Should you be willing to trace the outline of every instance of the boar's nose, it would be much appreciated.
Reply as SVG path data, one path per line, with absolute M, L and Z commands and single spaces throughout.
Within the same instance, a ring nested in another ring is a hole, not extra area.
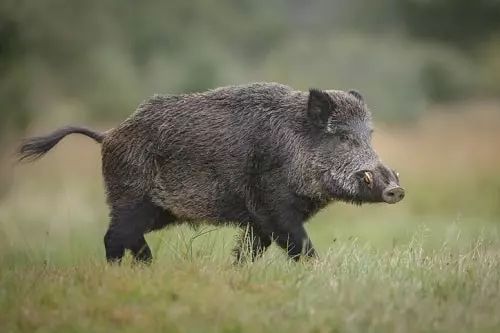
M 405 192 L 403 188 L 399 186 L 389 186 L 384 190 L 382 194 L 382 198 L 384 202 L 392 204 L 396 203 L 400 201 L 404 198 L 405 194 Z

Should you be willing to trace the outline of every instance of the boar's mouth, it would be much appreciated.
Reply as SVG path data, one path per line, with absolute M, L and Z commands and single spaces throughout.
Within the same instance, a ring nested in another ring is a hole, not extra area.
M 325 183 L 328 195 L 331 199 L 359 205 L 365 203 L 370 203 L 383 202 L 391 204 L 397 203 L 403 199 L 405 195 L 404 189 L 399 186 L 397 179 L 386 175 L 376 168 L 373 170 L 364 169 L 356 172 L 345 179 L 343 179 L 331 171 L 325 174 Z
M 375 173 L 369 170 L 361 170 L 356 173 L 357 178 L 361 185 L 359 192 L 357 196 L 361 201 L 370 202 L 385 202 L 391 204 L 397 203 L 403 199 L 405 195 L 405 191 L 398 183 L 397 178 L 387 178 L 383 176 L 383 173 L 379 172 Z
M 325 188 L 328 197 L 332 200 L 337 200 L 345 202 L 359 205 L 365 202 L 360 194 L 360 192 L 357 184 L 359 184 L 359 178 L 355 177 L 349 176 L 345 178 L 338 177 L 338 175 L 330 170 L 324 174 L 324 180 L 323 184 L 326 186 Z M 366 175 L 366 181 L 371 182 L 372 185 L 374 181 L 372 175 Z M 356 175 L 360 175 L 357 172 Z

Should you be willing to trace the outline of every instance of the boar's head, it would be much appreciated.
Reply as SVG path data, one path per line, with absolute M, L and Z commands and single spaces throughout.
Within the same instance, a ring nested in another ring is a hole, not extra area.
M 321 191 L 330 199 L 360 204 L 366 202 L 384 202 L 393 204 L 403 199 L 405 192 L 400 186 L 398 173 L 383 164 L 371 145 L 372 133 L 371 115 L 361 95 L 355 91 L 325 91 L 310 89 L 307 107 L 307 116 L 309 120 L 310 154 L 308 164 L 310 168 L 309 173 L 315 175 L 316 183 L 321 187 Z

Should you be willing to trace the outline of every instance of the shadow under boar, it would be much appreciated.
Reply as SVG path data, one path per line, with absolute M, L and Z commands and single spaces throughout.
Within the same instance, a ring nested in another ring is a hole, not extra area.
M 64 127 L 46 136 L 27 139 L 19 148 L 20 160 L 33 160 L 46 153 L 68 134 L 75 133 L 87 135 L 102 145 L 102 169 L 110 212 L 110 224 L 104 239 L 107 261 L 120 261 L 126 250 L 130 250 L 135 260 L 149 262 L 153 257 L 144 237 L 144 233 L 182 222 L 197 224 L 203 221 L 215 224 L 233 224 L 244 229 L 235 249 L 236 260 L 259 257 L 274 240 L 294 260 L 301 256 L 314 257 L 316 253 L 303 223 L 332 200 L 358 204 L 369 202 L 396 203 L 404 197 L 404 191 L 399 185 L 398 174 L 383 164 L 371 145 L 372 132 L 371 117 L 361 95 L 355 91 L 320 90 L 312 89 L 308 92 L 297 91 L 278 83 L 256 83 L 247 85 L 223 87 L 205 92 L 172 96 L 155 96 L 141 104 L 135 112 L 119 126 L 102 134 L 82 127 Z

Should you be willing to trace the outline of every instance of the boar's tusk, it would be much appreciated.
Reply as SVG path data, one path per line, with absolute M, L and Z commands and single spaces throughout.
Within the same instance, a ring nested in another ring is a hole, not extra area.
M 364 176 L 363 178 L 365 182 L 368 186 L 370 188 L 372 188 L 373 184 L 373 178 L 371 173 L 367 171 L 365 173 L 364 171 Z

